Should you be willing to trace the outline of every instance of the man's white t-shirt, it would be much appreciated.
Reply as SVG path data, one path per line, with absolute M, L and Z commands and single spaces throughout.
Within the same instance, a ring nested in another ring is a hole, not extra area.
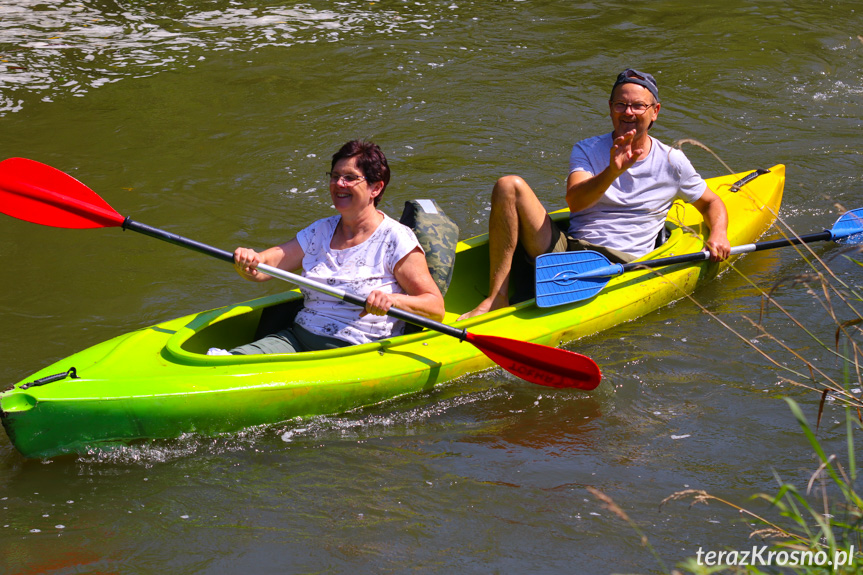
M 302 262 L 303 276 L 313 280 L 365 298 L 375 289 L 388 293 L 405 293 L 394 277 L 394 266 L 415 248 L 422 249 L 412 230 L 384 214 L 384 218 L 372 235 L 361 244 L 342 250 L 331 249 L 332 236 L 341 217 L 337 215 L 319 220 L 297 233 L 297 239 L 305 254 Z M 301 287 L 305 300 L 304 308 L 297 315 L 295 323 L 316 334 L 338 338 L 354 344 L 366 343 L 404 333 L 404 323 L 389 316 L 378 316 L 370 314 L 360 317 L 361 308 L 320 292 Z
M 675 199 L 679 198 L 688 203 L 698 200 L 707 188 L 707 184 L 695 170 L 683 152 L 650 137 L 652 146 L 647 158 L 637 162 L 626 172 L 617 178 L 595 205 L 570 215 L 569 233 L 572 237 L 641 257 L 653 250 L 656 238 Z M 581 140 L 573 147 L 570 159 L 570 173 L 581 170 L 595 176 L 609 166 L 613 138 L 611 133 Z

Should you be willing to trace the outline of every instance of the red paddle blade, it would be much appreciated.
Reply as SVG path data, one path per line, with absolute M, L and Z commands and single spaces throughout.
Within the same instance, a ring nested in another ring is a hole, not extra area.
M 59 170 L 38 162 L 22 158 L 11 158 L 0 162 L 0 212 L 25 221 L 53 227 L 81 229 L 122 226 L 124 218 L 99 196 L 79 181 Z
M 501 367 L 514 375 L 532 383 L 557 388 L 574 388 L 586 390 L 596 389 L 601 380 L 601 373 L 596 363 L 589 357 L 573 352 L 558 348 L 500 337 L 467 333 L 466 341 L 474 345 Z

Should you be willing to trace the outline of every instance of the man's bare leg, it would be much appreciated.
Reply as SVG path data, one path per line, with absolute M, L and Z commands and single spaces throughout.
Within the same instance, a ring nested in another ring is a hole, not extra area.
M 492 191 L 491 210 L 489 221 L 489 243 L 490 275 L 488 296 L 473 310 L 462 315 L 459 319 L 470 318 L 509 305 L 508 290 L 513 256 L 520 240 L 529 255 L 535 257 L 543 253 L 551 241 L 552 223 L 544 207 L 524 180 L 518 176 L 504 176 L 497 181 Z

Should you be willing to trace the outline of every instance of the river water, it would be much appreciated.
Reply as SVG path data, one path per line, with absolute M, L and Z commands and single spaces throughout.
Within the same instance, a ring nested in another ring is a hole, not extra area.
M 485 232 L 491 183 L 506 172 L 525 176 L 549 208 L 560 208 L 568 156 L 573 141 L 611 129 L 606 102 L 614 75 L 628 66 L 652 72 L 659 81 L 664 106 L 652 134 L 666 142 L 695 137 L 736 171 L 786 164 L 789 172 L 781 216 L 800 233 L 826 229 L 837 218 L 836 202 L 848 208 L 863 206 L 861 131 L 863 115 L 863 4 L 852 2 L 734 0 L 577 3 L 557 1 L 258 1 L 4 0 L 0 11 L 0 157 L 25 156 L 59 168 L 86 183 L 126 216 L 228 249 L 240 244 L 264 247 L 288 239 L 309 221 L 332 213 L 323 177 L 330 155 L 347 139 L 368 136 L 385 148 L 395 175 L 381 208 L 397 217 L 406 198 L 435 197 L 467 237 Z M 728 507 L 659 503 L 677 490 L 698 488 L 745 506 L 756 492 L 776 492 L 776 475 L 803 487 L 817 463 L 782 397 L 792 395 L 814 421 L 820 397 L 782 381 L 787 375 L 687 299 L 647 317 L 568 345 L 600 363 L 609 392 L 593 394 L 533 387 L 494 370 L 358 412 L 278 425 L 214 439 L 196 437 L 43 461 L 26 460 L 0 435 L 0 573 L 660 573 L 702 549 L 744 549 L 752 545 L 747 524 Z M 4 387 L 77 350 L 154 322 L 276 291 L 284 286 L 247 284 L 220 262 L 143 237 L 112 230 L 75 231 L 46 228 L 4 217 L 0 225 L 0 384 Z M 749 281 L 766 289 L 810 268 L 793 249 L 745 256 L 736 267 L 696 293 L 697 302 L 749 339 L 762 300 Z M 836 377 L 842 368 L 829 352 L 835 325 L 806 287 L 786 282 L 776 291 L 782 304 L 827 343 L 827 351 L 774 312 L 771 332 Z M 829 449 L 842 453 L 844 410 L 828 401 L 818 435 Z M 664 567 L 628 525 L 593 497 L 587 486 L 609 494 L 646 535 Z M 704 177 L 727 173 L 721 162 L 699 147 L 685 149 Z M 839 277 L 855 286 L 860 267 L 839 256 L 830 263 Z M 814 249 L 827 258 L 838 251 L 827 243 Z

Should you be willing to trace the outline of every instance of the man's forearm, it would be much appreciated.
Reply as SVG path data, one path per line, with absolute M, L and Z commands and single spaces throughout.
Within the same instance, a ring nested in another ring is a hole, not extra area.
M 566 202 L 569 207 L 571 212 L 577 212 L 590 207 L 597 203 L 602 197 L 617 177 L 611 170 L 610 166 L 595 176 L 586 176 L 586 172 L 573 172 L 568 179 L 568 183 L 566 195 Z

